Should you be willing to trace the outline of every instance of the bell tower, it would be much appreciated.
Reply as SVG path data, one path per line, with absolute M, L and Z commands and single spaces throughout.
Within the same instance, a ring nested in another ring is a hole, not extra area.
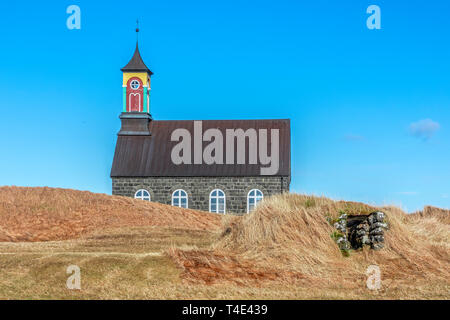
M 120 116 L 122 126 L 118 135 L 150 135 L 149 128 L 149 124 L 151 120 L 150 109 L 150 78 L 153 73 L 144 63 L 140 54 L 137 39 L 135 51 L 131 59 L 126 66 L 121 69 L 123 73 L 123 105 L 122 112 Z M 136 31 L 136 35 L 138 35 L 139 29 L 137 26 Z
M 153 72 L 146 66 L 141 57 L 138 46 L 138 42 L 137 40 L 135 51 L 133 56 L 126 66 L 121 69 L 123 73 L 123 112 L 139 112 L 150 113 L 150 79 Z M 139 28 L 136 28 L 136 35 L 139 31 Z

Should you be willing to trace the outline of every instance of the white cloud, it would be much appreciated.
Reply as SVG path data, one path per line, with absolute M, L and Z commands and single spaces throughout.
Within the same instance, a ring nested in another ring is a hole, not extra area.
M 410 191 L 407 191 L 403 192 L 398 192 L 398 194 L 405 195 L 416 195 L 419 193 L 417 192 Z
M 415 137 L 423 140 L 427 140 L 431 138 L 434 134 L 436 131 L 440 129 L 440 124 L 430 119 L 423 119 L 416 122 L 411 123 L 409 127 L 409 131 L 411 135 Z

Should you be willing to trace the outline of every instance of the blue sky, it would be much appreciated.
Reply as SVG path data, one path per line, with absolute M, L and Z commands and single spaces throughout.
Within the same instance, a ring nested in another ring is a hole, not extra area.
M 135 46 L 135 20 L 140 19 L 140 50 L 145 62 L 153 70 L 151 112 L 155 119 L 223 119 L 290 118 L 292 134 L 292 191 L 377 204 L 396 204 L 411 212 L 427 204 L 450 208 L 450 42 L 449 1 L 399 1 L 322 1 L 227 1 L 95 1 L 1 2 L 0 7 L 0 27 L 2 35 L 0 86 L 2 115 L 0 119 L 0 185 L 43 186 L 60 187 L 111 193 L 110 171 L 122 105 L 121 68 L 130 60 Z M 66 7 L 76 3 L 81 9 L 81 30 L 68 30 Z M 366 7 L 376 3 L 381 9 L 381 30 L 368 30 Z

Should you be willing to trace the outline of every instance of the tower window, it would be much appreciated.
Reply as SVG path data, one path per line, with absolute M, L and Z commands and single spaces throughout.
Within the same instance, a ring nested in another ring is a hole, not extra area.
M 222 190 L 218 189 L 214 189 L 210 194 L 209 209 L 210 212 L 217 213 L 225 214 L 226 210 L 226 199 L 225 194 Z
M 149 192 L 148 191 L 144 189 L 139 189 L 135 194 L 135 199 L 139 199 L 149 201 L 151 201 L 151 197 Z
M 256 189 L 252 189 L 248 194 L 247 199 L 247 213 L 248 213 L 254 209 L 257 205 L 263 198 L 263 194 L 260 190 Z
M 130 86 L 133 90 L 137 90 L 140 86 L 140 84 L 138 80 L 132 80 L 130 84 Z
M 183 208 L 188 208 L 188 197 L 187 192 L 181 189 L 178 189 L 174 191 L 172 195 L 172 206 L 175 206 Z

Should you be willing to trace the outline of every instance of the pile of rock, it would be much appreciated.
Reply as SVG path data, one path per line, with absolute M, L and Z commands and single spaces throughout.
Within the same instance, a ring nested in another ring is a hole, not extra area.
M 336 241 L 341 249 L 356 249 L 361 248 L 365 245 L 369 245 L 373 250 L 378 250 L 384 247 L 384 231 L 387 227 L 387 225 L 384 221 L 385 215 L 383 212 L 374 212 L 368 215 L 355 215 L 347 216 L 346 214 L 342 214 L 334 224 L 334 227 L 338 230 L 340 235 Z
M 341 214 L 334 224 L 334 227 L 339 231 L 336 235 L 336 242 L 341 250 L 347 250 L 351 249 L 351 245 L 349 241 L 348 242 L 347 231 L 347 214 Z
M 388 225 L 384 222 L 385 214 L 382 212 L 374 212 L 369 215 L 367 219 L 370 228 L 369 235 L 371 248 L 376 250 L 380 249 L 384 247 L 384 229 L 387 229 Z

